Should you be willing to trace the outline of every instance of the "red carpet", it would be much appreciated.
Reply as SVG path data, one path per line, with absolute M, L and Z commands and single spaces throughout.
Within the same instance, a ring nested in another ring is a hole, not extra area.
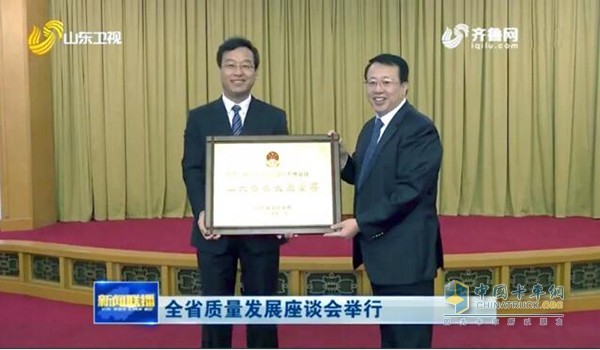
M 600 246 L 600 220 L 585 218 L 570 218 L 562 219 L 547 217 L 441 217 L 442 233 L 445 254 L 464 253 L 493 252 L 505 251 L 568 248 L 591 246 Z M 0 239 L 16 239 L 120 249 L 171 252 L 194 253 L 193 249 L 189 244 L 189 235 L 192 218 L 186 219 L 156 219 L 77 223 L 60 223 L 36 230 L 23 232 L 0 232 Z M 323 237 L 319 235 L 305 235 L 294 239 L 283 247 L 282 252 L 283 256 L 349 256 L 351 252 L 351 241 Z
M 96 326 L 92 324 L 92 311 L 90 307 L 46 300 L 24 296 L 0 293 L 0 347 L 38 348 L 198 348 L 200 341 L 199 326 Z M 600 246 L 600 220 L 581 218 L 560 219 L 544 217 L 506 218 L 478 217 L 441 217 L 445 253 L 473 253 Z M 193 249 L 189 245 L 189 231 L 192 219 L 155 219 L 81 223 L 61 223 L 44 228 L 25 232 L 0 232 L 0 240 L 15 239 L 121 249 L 193 253 Z M 435 326 L 433 346 L 439 348 L 587 348 L 600 346 L 600 334 L 596 329 L 600 323 L 600 311 L 570 313 L 565 316 L 563 326 L 555 326 L 551 318 L 545 327 L 536 324 L 525 326 L 521 323 L 511 327 L 506 325 L 506 319 L 501 319 L 501 326 Z M 379 347 L 379 333 L 376 326 L 336 326 L 280 326 L 280 346 L 286 348 L 368 348 Z M 325 238 L 319 235 L 297 237 L 283 247 L 282 252 L 284 256 L 349 256 L 352 248 L 349 241 Z M 245 331 L 243 327 L 234 327 L 234 347 L 244 347 Z
M 174 325 L 152 326 L 119 326 L 93 325 L 91 307 L 39 299 L 25 296 L 0 293 L 0 303 L 2 310 L 0 321 L 0 348 L 198 348 L 200 341 L 200 333 L 199 326 L 192 325 L 178 326 Z M 549 324 L 544 327 L 535 323 L 530 326 L 517 325 L 511 327 L 506 325 L 506 319 L 501 319 L 500 326 L 435 326 L 433 346 L 437 348 L 589 348 L 600 346 L 600 334 L 597 330 L 600 320 L 600 311 L 568 313 L 563 320 L 563 326 L 556 326 L 549 318 Z M 332 326 L 316 325 L 312 326 L 284 325 L 279 329 L 280 347 L 285 348 L 379 348 L 379 332 L 377 326 Z M 245 328 L 235 326 L 234 331 L 234 347 L 240 348 L 245 346 Z

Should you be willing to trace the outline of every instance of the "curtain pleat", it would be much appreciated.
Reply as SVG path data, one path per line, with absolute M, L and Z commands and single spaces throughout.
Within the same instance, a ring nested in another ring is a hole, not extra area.
M 253 94 L 286 110 L 292 134 L 323 134 L 332 129 L 339 131 L 351 152 L 362 126 L 373 114 L 364 94 L 363 73 L 367 61 L 378 53 L 389 52 L 402 55 L 410 65 L 409 101 L 434 120 L 442 137 L 444 155 L 439 187 L 440 214 L 512 216 L 535 215 L 600 217 L 600 69 L 600 3 L 594 0 L 401 0 L 51 0 L 51 17 L 63 21 L 66 32 L 121 31 L 123 45 L 55 45 L 52 54 L 58 207 L 61 221 L 111 220 L 129 218 L 180 217 L 190 214 L 181 173 L 183 134 L 188 110 L 217 98 L 222 93 L 215 51 L 226 37 L 241 35 L 251 39 L 260 51 L 261 62 Z M 518 49 L 476 49 L 471 35 L 454 49 L 445 48 L 441 40 L 444 30 L 464 22 L 474 34 L 476 28 L 517 28 Z M 352 187 L 343 184 L 343 213 L 352 213 Z

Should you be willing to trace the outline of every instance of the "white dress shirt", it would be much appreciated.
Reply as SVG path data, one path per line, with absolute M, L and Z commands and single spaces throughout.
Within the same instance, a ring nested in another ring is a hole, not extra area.
M 236 103 L 229 99 L 223 94 L 222 96 L 222 100 L 226 108 L 229 120 L 231 126 L 233 126 L 233 119 L 234 115 L 233 106 L 236 105 L 240 106 L 241 110 L 239 112 L 242 123 L 242 127 L 244 125 L 246 116 L 248 111 L 252 96 L 250 95 L 243 101 L 239 103 Z
M 406 98 L 404 98 L 398 106 L 391 111 L 384 115 L 380 117 L 376 115 L 376 117 L 380 119 L 382 121 L 383 125 L 380 131 L 378 142 L 380 141 L 383 134 L 385 130 L 395 115 L 399 110 L 405 104 L 406 100 Z

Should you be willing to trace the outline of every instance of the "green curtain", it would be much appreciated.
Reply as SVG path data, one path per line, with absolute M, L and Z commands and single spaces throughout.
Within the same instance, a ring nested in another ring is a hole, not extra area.
M 341 133 L 349 150 L 353 149 L 362 124 L 373 115 L 361 80 L 368 59 L 381 52 L 400 53 L 410 65 L 409 101 L 435 121 L 442 137 L 444 156 L 440 179 L 439 212 L 446 215 L 535 215 L 600 217 L 600 60 L 600 2 L 593 0 L 442 0 L 95 0 L 51 0 L 51 18 L 62 20 L 67 32 L 122 31 L 123 45 L 56 45 L 53 49 L 53 88 L 58 204 L 61 221 L 73 221 L 184 216 L 190 214 L 180 167 L 187 110 L 219 97 L 221 90 L 215 56 L 218 45 L 227 37 L 241 34 L 253 41 L 260 51 L 262 61 L 253 95 L 286 109 L 292 134 L 322 134 L 333 128 Z M 442 45 L 441 34 L 461 23 L 474 28 L 518 28 L 518 49 L 475 49 L 469 36 L 454 50 Z M 343 185 L 343 213 L 352 213 L 352 187 Z

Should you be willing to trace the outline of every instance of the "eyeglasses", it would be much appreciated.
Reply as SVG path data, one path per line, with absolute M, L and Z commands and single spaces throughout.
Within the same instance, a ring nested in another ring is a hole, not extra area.
M 249 63 L 245 63 L 237 64 L 233 62 L 227 62 L 222 65 L 223 69 L 224 69 L 231 72 L 237 71 L 238 68 L 241 68 L 242 71 L 246 73 L 250 73 L 254 71 L 255 67 L 253 64 Z
M 401 84 L 401 82 L 400 81 L 396 81 L 384 79 L 380 81 L 376 80 L 369 80 L 364 82 L 364 83 L 368 88 L 373 89 L 377 88 L 378 84 L 382 86 L 382 88 L 386 89 L 390 87 L 395 84 Z

